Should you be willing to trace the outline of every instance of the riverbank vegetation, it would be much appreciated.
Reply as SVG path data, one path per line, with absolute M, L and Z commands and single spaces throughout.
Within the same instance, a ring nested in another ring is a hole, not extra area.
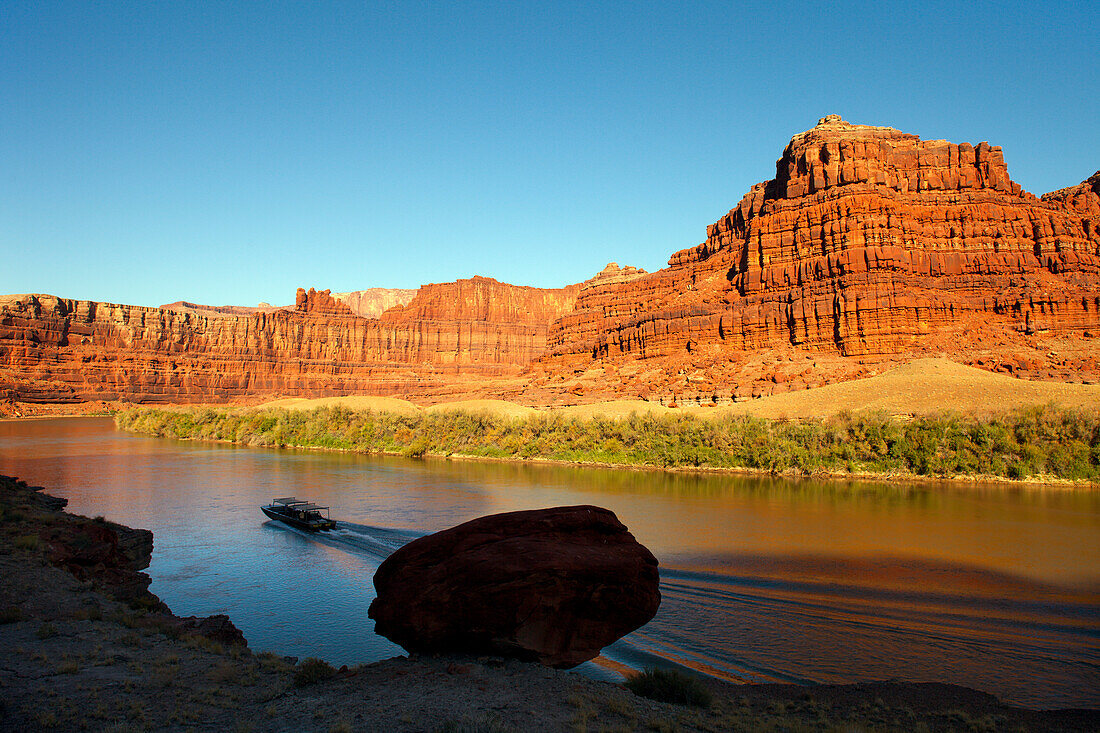
M 707 419 L 686 415 L 635 415 L 622 419 L 576 419 L 549 412 L 518 419 L 462 412 L 427 412 L 410 415 L 329 407 L 302 412 L 277 408 L 245 411 L 206 409 L 182 410 L 135 408 L 117 414 L 116 423 L 124 430 L 165 437 L 225 441 L 254 446 L 324 448 L 411 456 L 466 456 L 505 459 L 544 459 L 586 463 L 673 468 L 753 469 L 775 473 L 849 473 L 904 474 L 927 477 L 989 476 L 1018 479 L 1100 480 L 1100 414 L 1050 406 L 1026 408 L 985 419 L 951 413 L 905 420 L 880 413 L 842 413 L 827 419 L 789 421 L 740 416 Z

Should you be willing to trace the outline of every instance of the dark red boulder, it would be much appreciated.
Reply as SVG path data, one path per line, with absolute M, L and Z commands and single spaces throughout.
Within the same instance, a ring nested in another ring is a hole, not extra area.
M 378 595 L 368 611 L 377 632 L 412 652 L 494 654 L 534 660 L 553 667 L 569 668 L 596 656 L 602 648 L 649 621 L 655 614 L 661 600 L 656 557 L 638 542 L 610 510 L 592 506 L 570 506 L 486 516 L 419 539 L 399 549 L 380 565 L 373 579 Z

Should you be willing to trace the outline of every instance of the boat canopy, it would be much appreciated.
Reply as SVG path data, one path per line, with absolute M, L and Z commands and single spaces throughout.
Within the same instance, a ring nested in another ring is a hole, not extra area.
M 330 507 L 314 504 L 305 500 L 300 500 L 293 497 L 286 497 L 272 500 L 272 505 L 281 505 L 297 511 L 313 511 L 328 510 Z

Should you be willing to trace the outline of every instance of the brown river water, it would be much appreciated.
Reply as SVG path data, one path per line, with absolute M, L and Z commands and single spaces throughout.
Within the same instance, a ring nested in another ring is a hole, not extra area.
M 484 514 L 565 504 L 594 504 L 610 508 L 661 561 L 663 603 L 654 621 L 615 644 L 580 671 L 607 679 L 646 666 L 679 666 L 730 680 L 812 683 L 893 679 L 949 682 L 988 691 L 1012 703 L 1035 707 L 1100 707 L 1100 491 L 960 485 L 805 480 L 462 461 L 425 460 L 255 448 L 151 438 L 119 432 L 107 417 L 0 422 L 0 472 L 27 480 L 69 500 L 69 510 L 153 530 L 152 589 L 180 615 L 228 613 L 255 649 L 299 656 L 320 656 L 338 664 L 375 661 L 403 651 L 375 634 L 366 612 L 373 595 L 372 576 L 379 563 L 403 542 Z M 258 507 L 272 498 L 291 494 L 329 505 L 340 526 L 333 532 L 313 536 L 265 519 Z

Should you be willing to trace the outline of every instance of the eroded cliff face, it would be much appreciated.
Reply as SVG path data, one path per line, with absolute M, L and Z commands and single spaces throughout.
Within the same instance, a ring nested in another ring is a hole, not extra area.
M 374 320 L 360 317 L 326 291 L 298 289 L 295 309 L 239 316 L 68 300 L 46 295 L 6 296 L 0 300 L 0 397 L 25 401 L 127 400 L 140 402 L 217 401 L 262 394 L 319 396 L 362 393 L 414 395 L 440 388 L 440 383 L 457 372 L 499 376 L 512 374 L 544 350 L 548 324 L 572 305 L 574 289 L 548 290 L 516 287 L 483 277 L 467 281 L 423 286 L 408 306 Z
M 614 362 L 623 358 L 698 360 L 691 355 L 737 356 L 738 352 L 780 348 L 849 356 L 904 354 L 927 347 L 976 345 L 988 333 L 1084 335 L 1100 328 L 1100 173 L 1079 186 L 1035 198 L 1010 179 L 999 147 L 928 141 L 890 128 L 852 125 L 832 115 L 792 139 L 777 163 L 775 179 L 754 186 L 734 209 L 708 228 L 705 243 L 673 254 L 666 269 L 623 283 L 598 284 L 581 290 L 574 310 L 551 326 L 546 367 L 553 369 L 594 359 Z
M 390 308 L 378 319 L 379 327 L 386 337 L 391 358 L 408 363 L 456 364 L 465 365 L 509 364 L 522 365 L 534 360 L 545 351 L 547 332 L 551 322 L 571 310 L 578 290 L 576 285 L 560 289 L 544 289 L 509 285 L 484 276 L 454 282 L 422 286 L 413 300 L 407 306 Z
M 377 318 L 385 311 L 395 306 L 408 304 L 419 291 L 412 289 L 370 288 L 370 289 L 332 294 L 333 298 L 345 304 L 357 315 L 368 318 Z

